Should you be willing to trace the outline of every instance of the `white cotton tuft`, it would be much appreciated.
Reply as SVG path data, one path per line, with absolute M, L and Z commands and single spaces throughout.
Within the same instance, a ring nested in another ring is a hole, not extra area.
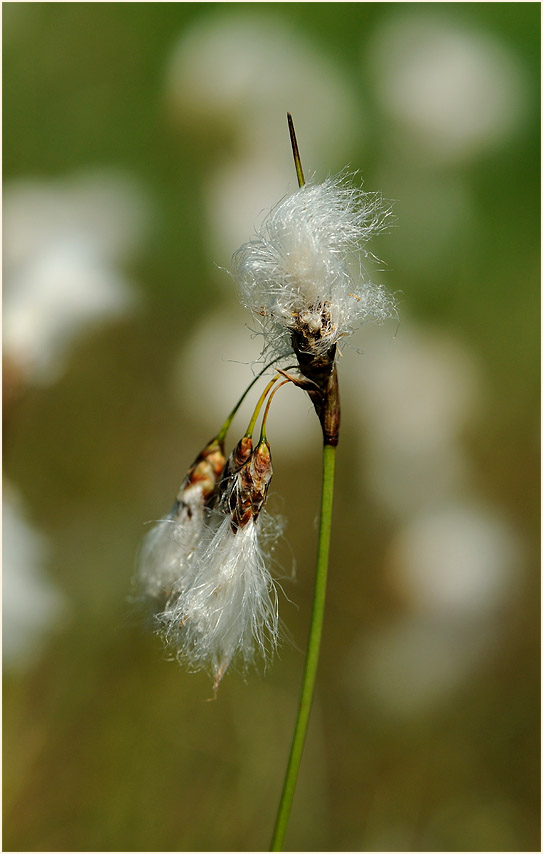
M 144 595 L 154 597 L 170 594 L 175 585 L 181 586 L 188 570 L 188 559 L 200 537 L 204 522 L 204 503 L 201 484 L 195 484 L 184 491 L 182 504 L 177 503 L 168 516 L 160 520 L 144 537 L 138 555 L 136 573 L 136 582 Z
M 138 555 L 135 581 L 145 596 L 158 597 L 164 594 L 170 595 L 175 585 L 178 590 L 183 583 L 188 569 L 188 560 L 198 542 L 204 527 L 206 502 L 213 496 L 218 479 L 222 474 L 225 462 L 222 441 L 213 438 L 195 459 L 180 487 L 172 510 L 145 536 Z
M 351 184 L 349 175 L 342 173 L 319 184 L 306 184 L 278 203 L 267 216 L 255 238 L 240 248 L 234 256 L 234 274 L 239 285 L 243 304 L 252 311 L 262 328 L 268 349 L 281 354 L 292 352 L 292 333 L 301 336 L 303 350 L 316 356 L 323 354 L 366 320 L 381 321 L 396 315 L 395 300 L 383 287 L 367 281 L 363 277 L 361 259 L 372 255 L 366 247 L 369 240 L 387 226 L 391 213 L 378 193 L 367 193 Z
M 173 594 L 163 613 L 159 615 L 160 632 L 167 643 L 176 653 L 177 657 L 195 671 L 205 669 L 213 672 L 215 691 L 233 658 L 238 657 L 244 668 L 253 663 L 258 653 L 265 659 L 276 648 L 278 635 L 278 610 L 275 586 L 265 562 L 262 541 L 269 537 L 260 524 L 252 519 L 244 527 L 233 529 L 230 516 L 216 516 L 210 524 L 190 560 L 190 583 Z

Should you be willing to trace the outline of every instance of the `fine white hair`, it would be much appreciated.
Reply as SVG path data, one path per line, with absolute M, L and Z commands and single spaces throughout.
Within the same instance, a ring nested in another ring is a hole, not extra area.
M 230 515 L 214 514 L 190 560 L 190 579 L 186 585 L 181 584 L 170 598 L 163 613 L 158 616 L 160 632 L 168 645 L 175 651 L 177 658 L 194 671 L 205 669 L 212 673 L 216 690 L 228 666 L 236 656 L 245 670 L 259 653 L 265 660 L 276 648 L 278 635 L 278 610 L 276 589 L 264 559 L 263 542 L 270 538 L 270 520 L 265 518 L 264 531 L 261 524 L 262 513 L 256 522 L 253 518 L 242 528 L 233 528 Z
M 204 501 L 202 493 L 203 488 L 201 483 L 195 483 L 183 491 L 183 501 L 175 506 L 168 516 L 160 520 L 144 537 L 138 555 L 136 571 L 136 581 L 143 594 L 152 597 L 159 597 L 164 594 L 169 595 L 175 586 L 183 585 L 188 569 L 188 560 L 201 535 L 204 524 Z
M 318 184 L 307 183 L 279 202 L 266 217 L 254 239 L 240 247 L 233 257 L 234 275 L 238 283 L 243 304 L 252 311 L 263 331 L 267 350 L 280 354 L 292 352 L 291 336 L 294 331 L 303 331 L 307 351 L 316 356 L 323 354 L 366 320 L 382 321 L 396 315 L 394 298 L 381 286 L 365 280 L 362 267 L 362 257 L 373 257 L 367 248 L 368 240 L 387 226 L 391 213 L 379 193 L 368 193 L 353 184 L 351 174 L 341 173 Z

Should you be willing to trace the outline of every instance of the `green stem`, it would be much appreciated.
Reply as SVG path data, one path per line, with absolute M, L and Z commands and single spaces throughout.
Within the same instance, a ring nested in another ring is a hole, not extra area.
M 258 373 L 247 387 L 228 416 L 217 435 L 216 440 L 220 443 L 224 441 L 233 420 L 239 409 L 249 392 L 255 384 L 272 365 L 284 358 L 284 356 L 278 356 L 271 361 Z M 254 427 L 254 423 L 251 429 L 251 434 Z M 259 409 L 254 421 L 258 416 Z M 291 367 L 298 367 L 296 366 L 288 366 Z
M 313 603 L 302 687 L 298 711 L 289 758 L 270 851 L 282 851 L 293 799 L 309 719 L 315 684 L 323 622 L 329 554 L 334 480 L 335 454 L 336 446 L 325 444 L 323 450 L 323 471 L 319 539 Z

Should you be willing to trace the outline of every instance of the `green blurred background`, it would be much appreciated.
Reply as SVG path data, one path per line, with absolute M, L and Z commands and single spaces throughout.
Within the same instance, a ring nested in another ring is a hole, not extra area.
M 285 580 L 280 609 L 288 639 L 267 672 L 228 673 L 214 703 L 206 674 L 189 675 L 166 658 L 130 585 L 144 523 L 167 512 L 185 471 L 247 381 L 259 349 L 226 271 L 232 251 L 250 237 L 262 211 L 295 185 L 284 112 L 293 112 L 306 172 L 321 179 L 347 165 L 360 171 L 366 187 L 395 200 L 396 227 L 374 248 L 387 267 L 375 276 L 401 295 L 400 328 L 361 331 L 340 363 L 345 427 L 340 446 L 329 593 L 317 694 L 287 841 L 288 850 L 539 850 L 539 3 L 405 4 L 142 4 L 5 3 L 4 7 L 4 850 L 266 850 L 272 830 L 295 714 L 311 600 L 319 478 L 319 434 L 306 402 L 289 388 L 269 420 L 275 471 L 271 507 L 289 520 L 278 558 L 287 576 L 295 558 L 296 581 Z

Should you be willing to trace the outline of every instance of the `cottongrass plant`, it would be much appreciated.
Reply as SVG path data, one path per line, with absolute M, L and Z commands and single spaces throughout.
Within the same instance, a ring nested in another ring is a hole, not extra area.
M 366 279 L 363 261 L 373 257 L 367 246 L 371 238 L 387 227 L 391 212 L 378 193 L 368 193 L 353 184 L 354 176 L 344 172 L 321 183 L 306 184 L 291 117 L 287 116 L 299 188 L 274 206 L 254 238 L 234 253 L 234 273 L 243 303 L 253 314 L 264 337 L 263 356 L 265 367 L 244 392 L 217 435 L 203 448 L 186 475 L 170 513 L 147 534 L 140 550 L 136 575 L 143 593 L 156 599 L 156 628 L 173 655 L 190 670 L 207 670 L 212 675 L 214 697 L 227 670 L 234 661 L 245 671 L 259 658 L 268 661 L 278 644 L 278 597 L 268 560 L 283 523 L 268 516 L 265 505 L 272 474 L 271 450 L 266 434 L 266 422 L 274 394 L 288 381 L 308 393 L 321 424 L 323 436 L 322 492 L 314 596 L 300 701 L 271 850 L 282 850 L 300 764 L 314 690 L 322 629 L 329 555 L 335 459 L 340 427 L 340 407 L 337 362 L 340 344 L 364 321 L 396 317 L 395 300 L 383 287 Z M 259 398 L 245 433 L 226 459 L 225 439 L 237 410 L 256 381 L 275 365 L 275 373 Z M 259 441 L 253 444 L 253 430 L 265 403 Z M 296 363 L 283 369 L 276 364 Z M 286 372 L 297 368 L 296 376 Z

